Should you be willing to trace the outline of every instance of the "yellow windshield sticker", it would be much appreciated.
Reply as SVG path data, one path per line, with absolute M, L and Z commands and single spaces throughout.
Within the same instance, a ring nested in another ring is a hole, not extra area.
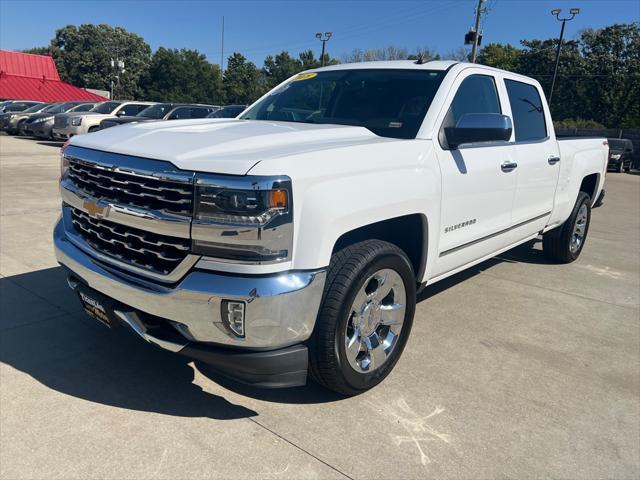
M 307 80 L 315 77 L 318 74 L 315 72 L 310 72 L 308 73 L 303 73 L 296 76 L 292 81 L 298 81 Z

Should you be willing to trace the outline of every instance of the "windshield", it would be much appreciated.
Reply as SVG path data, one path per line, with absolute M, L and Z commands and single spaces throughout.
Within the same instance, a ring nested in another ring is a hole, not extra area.
M 244 111 L 245 107 L 241 106 L 235 106 L 231 107 L 224 107 L 220 109 L 209 114 L 206 118 L 234 118 L 238 115 Z
M 446 72 L 440 71 L 397 69 L 359 69 L 304 73 L 298 75 L 285 85 L 273 91 L 255 105 L 240 118 L 244 119 L 363 126 L 379 136 L 397 138 L 415 138 L 423 119 Z
M 65 112 L 67 111 L 75 105 L 75 103 L 64 103 L 60 104 L 55 104 L 50 106 L 43 110 L 43 112 L 54 114 Z
M 173 104 L 157 104 L 146 108 L 138 113 L 136 116 L 149 118 L 152 119 L 161 119 L 173 108 Z
M 96 106 L 94 105 L 96 104 L 89 103 L 85 104 L 81 104 L 76 106 L 69 110 L 72 112 L 80 112 L 89 111 Z
M 5 108 L 5 112 L 21 112 L 26 110 L 32 107 L 37 106 L 42 107 L 43 104 L 39 103 L 35 104 L 31 103 L 25 103 L 21 102 L 19 103 L 12 103 L 6 106 Z
M 44 110 L 46 111 L 47 109 L 51 107 L 51 106 L 45 108 L 45 105 L 41 104 L 36 104 L 24 110 L 23 109 L 23 113 L 31 113 L 38 112 Z
M 109 114 L 114 110 L 120 105 L 120 102 L 107 101 L 98 105 L 89 111 L 103 114 Z
M 623 140 L 608 140 L 609 145 L 610 149 L 619 150 L 624 150 L 625 146 L 625 141 Z

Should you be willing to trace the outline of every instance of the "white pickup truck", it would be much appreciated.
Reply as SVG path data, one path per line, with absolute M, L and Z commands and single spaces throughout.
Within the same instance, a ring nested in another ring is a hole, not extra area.
M 87 312 L 109 326 L 127 325 L 146 341 L 211 365 L 224 375 L 260 387 L 284 387 L 304 384 L 308 373 L 320 384 L 347 395 L 359 394 L 382 381 L 398 361 L 412 329 L 417 290 L 541 235 L 545 253 L 561 263 L 577 259 L 588 235 L 591 207 L 604 185 L 608 148 L 606 139 L 557 140 L 541 86 L 534 80 L 508 72 L 467 63 L 395 61 L 337 65 L 298 74 L 260 98 L 236 119 L 207 119 L 135 124 L 75 137 L 63 147 L 61 163 L 62 216 L 54 231 L 56 255 Z

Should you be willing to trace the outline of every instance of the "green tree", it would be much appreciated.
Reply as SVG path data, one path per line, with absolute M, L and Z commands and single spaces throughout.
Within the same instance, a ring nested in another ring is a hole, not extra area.
M 125 61 L 125 72 L 119 74 L 119 84 L 116 95 L 120 98 L 137 98 L 141 95 L 140 80 L 145 74 L 150 62 L 151 50 L 143 38 L 120 27 L 114 27 L 104 24 L 84 24 L 79 26 L 69 25 L 56 31 L 55 37 L 51 42 L 51 50 L 60 75 L 63 80 L 80 87 L 95 88 L 108 90 L 116 72 L 111 65 L 111 59 L 117 57 Z
M 147 100 L 158 101 L 193 102 L 199 103 L 222 104 L 224 101 L 223 97 L 222 78 L 219 66 L 210 64 L 204 55 L 195 50 L 183 49 L 179 50 L 160 47 L 153 55 L 150 66 L 143 80 L 142 85 Z
M 266 91 L 267 87 L 266 83 L 256 65 L 249 61 L 241 54 L 236 52 L 229 57 L 227 63 L 227 68 L 223 75 L 223 85 L 226 99 L 229 104 L 248 104 L 257 99 L 260 95 Z
M 478 63 L 497 68 L 513 72 L 518 72 L 520 67 L 520 58 L 522 50 L 516 48 L 509 44 L 504 45 L 496 43 L 491 43 L 482 48 L 478 56 Z
M 292 76 L 304 69 L 303 63 L 300 59 L 296 59 L 290 56 L 288 52 L 284 51 L 274 57 L 270 55 L 265 59 L 262 71 L 268 86 L 272 88 Z
M 616 24 L 597 30 L 590 29 L 582 31 L 580 39 L 582 53 L 587 69 L 585 77 L 579 80 L 585 93 L 583 100 L 589 118 L 595 118 L 610 127 L 640 127 L 640 23 L 636 22 L 629 24 Z
M 51 53 L 50 47 L 35 47 L 27 49 L 21 50 L 21 52 L 30 54 L 41 55 L 50 55 Z

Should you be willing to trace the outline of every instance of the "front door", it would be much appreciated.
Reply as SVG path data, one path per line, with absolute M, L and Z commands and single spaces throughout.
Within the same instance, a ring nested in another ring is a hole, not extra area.
M 435 263 L 432 278 L 454 271 L 473 261 L 488 255 L 509 244 L 509 230 L 512 224 L 512 209 L 516 187 L 517 169 L 513 167 L 516 162 L 513 149 L 505 141 L 487 144 L 466 144 L 454 150 L 448 150 L 442 136 L 436 145 L 442 178 L 441 227 L 439 237 L 438 257 Z M 503 113 L 494 76 L 484 74 L 463 74 L 456 81 L 458 87 L 442 126 L 455 125 L 461 116 L 468 113 Z

